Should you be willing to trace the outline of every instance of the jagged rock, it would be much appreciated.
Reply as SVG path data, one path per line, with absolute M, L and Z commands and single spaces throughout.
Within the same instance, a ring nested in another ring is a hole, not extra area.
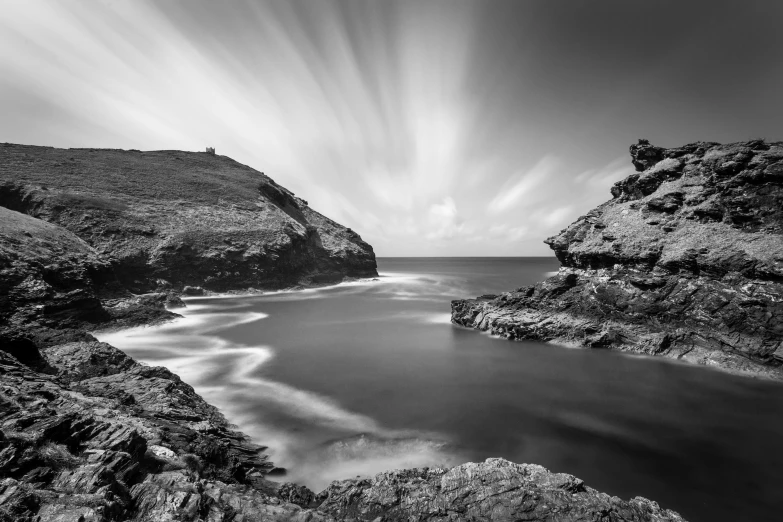
M 97 296 L 95 280 L 108 270 L 108 265 L 89 245 L 67 230 L 20 213 L 0 207 L 0 298 L 0 318 L 13 322 L 37 320 L 44 325 L 52 325 L 61 328 L 99 322 L 106 319 L 106 315 Z
M 656 503 L 640 497 L 627 501 L 598 492 L 584 485 L 582 481 L 570 475 L 550 472 L 541 466 L 525 464 L 515 464 L 502 459 L 489 459 L 482 463 L 469 463 L 449 469 L 415 469 L 382 473 L 373 478 L 332 483 L 325 491 L 327 497 L 318 509 L 341 520 L 428 521 L 460 521 L 464 520 L 485 521 L 574 521 L 591 520 L 677 522 L 683 520 L 677 513 L 660 508 Z
M 500 295 L 496 298 L 452 301 L 452 322 L 514 339 L 528 339 L 587 347 L 599 347 L 674 358 L 740 373 L 782 379 L 783 371 L 777 353 L 783 343 L 783 144 L 758 141 L 730 144 L 698 143 L 668 150 L 643 142 L 630 148 L 638 172 L 612 186 L 613 199 L 586 214 L 555 236 L 546 240 L 563 266 L 558 275 L 536 285 Z
M 305 508 L 312 507 L 317 507 L 321 502 L 317 500 L 316 495 L 307 487 L 291 483 L 284 483 L 276 490 L 276 495 L 283 500 Z
M 159 520 L 206 521 L 240 520 L 245 521 L 296 522 L 328 522 L 336 520 L 328 515 L 311 510 L 305 510 L 294 504 L 285 502 L 275 497 L 271 497 L 255 489 L 245 486 L 227 484 L 217 481 L 193 481 L 181 472 L 166 472 L 150 476 L 143 482 L 134 486 L 130 491 L 137 509 L 130 520 L 145 521 Z

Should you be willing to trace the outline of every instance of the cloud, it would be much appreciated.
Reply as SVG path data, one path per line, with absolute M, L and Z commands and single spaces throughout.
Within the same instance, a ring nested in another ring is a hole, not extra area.
M 518 241 L 527 236 L 529 231 L 529 227 L 525 225 L 517 226 L 510 226 L 507 224 L 501 224 L 499 225 L 495 225 L 489 228 L 487 235 L 492 238 L 502 239 L 508 241 Z
M 526 103 L 490 96 L 475 85 L 507 85 L 482 79 L 475 52 L 486 42 L 480 33 L 482 4 L 444 1 L 359 3 L 348 10 L 342 1 L 282 2 L 271 0 L 232 3 L 231 8 L 206 0 L 182 2 L 67 2 L 39 0 L 9 2 L 0 21 L 0 141 L 67 147 L 204 150 L 205 145 L 263 172 L 308 201 L 315 210 L 361 233 L 380 255 L 447 255 L 544 253 L 540 240 L 577 210 L 584 211 L 607 195 L 609 184 L 631 167 L 626 160 L 583 172 L 577 165 L 605 163 L 599 148 L 581 147 L 578 156 L 559 140 L 542 139 L 541 121 L 508 117 Z M 575 159 L 567 165 L 558 158 Z
M 455 201 L 452 197 L 447 196 L 439 203 L 434 204 L 429 207 L 428 214 L 428 225 L 429 231 L 426 235 L 427 239 L 444 240 L 449 240 L 469 235 L 471 231 L 459 217 Z
M 633 168 L 630 161 L 627 156 L 623 156 L 614 160 L 603 167 L 587 170 L 581 173 L 574 178 L 574 183 L 591 186 L 596 186 L 608 190 L 614 183 L 623 179 L 634 172 Z
M 541 223 L 548 229 L 553 229 L 557 227 L 564 227 L 573 220 L 572 214 L 575 208 L 571 205 L 566 205 L 547 212 L 542 216 Z
M 511 177 L 502 187 L 495 197 L 491 200 L 487 208 L 488 214 L 499 214 L 520 203 L 523 197 L 527 195 L 535 188 L 551 176 L 560 165 L 560 161 L 553 156 L 547 155 L 540 159 L 530 170 Z
M 377 201 L 389 209 L 397 209 L 408 212 L 412 210 L 414 199 L 414 190 L 410 183 L 410 179 L 402 173 L 392 173 L 382 165 L 376 164 L 368 170 L 366 175 L 363 177 L 367 186 Z

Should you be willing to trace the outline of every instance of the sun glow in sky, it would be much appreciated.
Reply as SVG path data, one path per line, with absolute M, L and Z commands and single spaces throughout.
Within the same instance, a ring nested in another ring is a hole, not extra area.
M 265 173 L 306 200 L 315 209 L 360 233 L 380 255 L 549 255 L 543 240 L 609 197 L 610 185 L 633 171 L 626 148 L 641 136 L 666 147 L 699 140 L 732 141 L 761 137 L 783 140 L 783 57 L 783 32 L 776 26 L 783 14 L 783 3 L 759 1 L 687 3 L 607 1 L 575 2 L 480 0 L 472 1 L 274 0 L 270 1 L 6 0 L 0 22 L 0 141 L 51 146 L 202 150 L 207 146 Z

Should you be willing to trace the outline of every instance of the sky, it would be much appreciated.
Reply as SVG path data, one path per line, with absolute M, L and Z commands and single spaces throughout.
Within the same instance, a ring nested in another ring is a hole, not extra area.
M 633 172 L 627 148 L 640 137 L 665 147 L 699 141 L 727 142 L 759 138 L 783 140 L 783 3 L 769 0 L 714 1 L 552 0 L 270 0 L 170 0 L 158 2 L 138 0 L 2 0 L 0 20 L 0 142 L 69 147 L 203 150 L 207 146 L 265 173 L 310 203 L 311 207 L 361 234 L 379 256 L 521 256 L 552 255 L 542 241 L 608 198 L 611 184 Z

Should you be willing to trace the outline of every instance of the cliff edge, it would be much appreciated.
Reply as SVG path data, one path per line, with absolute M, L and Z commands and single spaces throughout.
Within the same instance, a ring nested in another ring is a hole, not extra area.
M 452 322 L 512 339 L 527 339 L 590 348 L 607 348 L 633 353 L 661 356 L 711 366 L 737 373 L 783 379 L 783 151 L 783 143 L 767 143 L 761 140 L 729 144 L 699 142 L 667 150 L 643 140 L 629 148 L 637 172 L 611 187 L 612 199 L 586 214 L 547 241 L 562 265 L 557 275 L 535 285 L 494 296 L 452 302 Z

